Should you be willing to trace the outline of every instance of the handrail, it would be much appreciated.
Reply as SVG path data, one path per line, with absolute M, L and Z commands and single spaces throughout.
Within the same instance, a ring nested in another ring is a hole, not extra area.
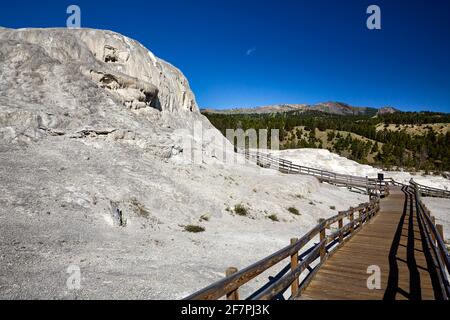
M 394 186 L 404 187 L 408 187 L 409 186 L 408 184 L 404 184 L 397 181 L 392 178 L 385 178 L 385 182 Z
M 387 196 L 389 193 L 389 187 L 387 183 L 379 179 L 341 174 L 329 171 L 298 165 L 291 162 L 291 161 L 276 157 L 266 153 L 259 152 L 252 152 L 245 148 L 244 153 L 247 159 L 254 159 L 258 166 L 270 168 L 274 165 L 277 170 L 284 173 L 313 175 L 322 182 L 324 182 L 356 188 L 361 188 L 370 195 L 380 194 L 380 196 Z
M 307 171 L 313 173 L 323 174 L 325 176 L 331 176 L 354 180 L 357 181 L 367 181 L 367 178 L 356 176 L 340 174 L 333 172 L 325 170 L 314 168 L 299 165 L 295 164 L 288 160 L 280 159 L 282 158 L 273 157 L 272 155 L 259 152 L 255 153 L 246 151 L 246 155 L 253 156 L 251 157 L 256 157 L 259 159 L 264 159 L 272 162 L 277 163 L 282 165 L 282 167 L 286 167 L 294 169 L 299 169 Z
M 443 297 L 448 300 L 450 297 L 450 285 L 449 281 L 450 269 L 450 255 L 443 238 L 443 233 L 442 228 L 439 232 L 438 227 L 434 222 L 434 217 L 432 217 L 430 212 L 421 199 L 421 185 L 417 184 L 412 178 L 410 184 L 414 192 L 417 211 L 422 222 L 426 230 L 425 235 L 430 246 L 434 253 L 434 259 L 436 262 L 439 273 L 440 281 L 442 288 Z
M 294 244 L 288 246 L 261 260 L 233 275 L 219 281 L 205 288 L 186 298 L 186 300 L 211 300 L 218 299 L 230 292 L 234 291 L 246 283 L 274 265 L 295 253 L 299 251 L 314 237 L 325 227 L 324 223 L 321 223 L 314 228 Z
M 378 197 L 368 203 L 362 204 L 356 208 L 351 208 L 321 222 L 299 239 L 292 239 L 290 245 L 240 271 L 228 276 L 193 294 L 185 298 L 185 300 L 216 300 L 226 295 L 229 300 L 238 297 L 237 293 L 240 287 L 272 267 L 287 258 L 291 256 L 291 270 L 286 274 L 262 291 L 250 296 L 252 299 L 263 300 L 272 299 L 283 292 L 287 287 L 292 286 L 291 297 L 299 294 L 306 285 L 298 283 L 300 277 L 307 268 L 319 258 L 319 262 L 314 268 L 319 268 L 329 256 L 337 250 L 379 211 L 379 204 L 380 198 Z M 318 234 L 320 237 L 319 242 L 313 246 L 313 249 L 305 255 L 303 260 L 298 263 L 299 252 L 309 243 L 314 240 Z M 326 232 L 334 223 L 338 223 L 338 230 L 327 236 Z M 327 245 L 332 243 L 337 240 L 338 245 L 333 246 L 328 250 Z M 344 227 L 344 219 L 350 220 Z M 355 220 L 355 213 L 360 214 Z
M 423 195 L 435 197 L 450 198 L 450 191 L 448 190 L 441 189 L 430 187 L 416 183 L 412 178 L 412 183 L 410 182 L 411 186 L 413 182 L 416 189 Z
M 437 197 L 450 198 L 450 190 L 441 189 L 427 186 L 419 184 L 412 179 L 412 180 L 419 190 L 421 194 L 428 196 L 433 196 Z M 385 178 L 385 182 L 387 183 L 395 186 L 408 187 L 411 185 L 410 184 L 406 184 L 396 181 L 392 178 Z
M 389 195 L 389 185 L 405 187 L 409 186 L 409 185 L 398 182 L 391 178 L 386 178 L 381 181 L 376 178 L 372 178 L 340 174 L 330 171 L 303 166 L 295 164 L 291 161 L 276 157 L 266 153 L 258 152 L 251 152 L 245 148 L 244 153 L 246 157 L 256 159 L 257 164 L 264 167 L 263 161 L 269 162 L 271 168 L 273 163 L 278 170 L 285 173 L 298 174 L 305 174 L 314 176 L 321 181 L 340 185 L 340 184 L 357 188 L 365 187 L 367 193 L 378 193 L 382 196 L 386 196 Z M 450 191 L 417 184 L 421 193 L 428 196 L 437 197 L 450 198 Z
M 271 300 L 286 289 L 295 281 L 299 278 L 304 270 L 320 256 L 320 250 L 324 247 L 326 243 L 326 239 L 323 239 L 306 258 L 305 260 L 301 261 L 301 263 L 290 272 L 285 275 L 278 281 L 274 283 L 263 291 L 257 295 L 252 299 L 256 300 Z

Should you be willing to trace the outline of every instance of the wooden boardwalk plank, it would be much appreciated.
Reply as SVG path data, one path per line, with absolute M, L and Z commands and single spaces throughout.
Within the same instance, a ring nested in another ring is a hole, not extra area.
M 402 300 L 434 299 L 438 298 L 434 290 L 436 277 L 433 267 L 429 267 L 429 258 L 422 238 L 421 227 L 416 212 L 415 206 L 410 195 L 399 187 L 393 187 L 389 197 L 381 200 L 379 214 L 333 255 L 323 265 L 306 289 L 298 299 L 324 300 L 322 299 L 339 300 L 397 299 Z M 378 266 L 381 271 L 381 290 L 371 290 L 367 288 L 367 281 L 370 275 L 367 271 L 370 266 Z

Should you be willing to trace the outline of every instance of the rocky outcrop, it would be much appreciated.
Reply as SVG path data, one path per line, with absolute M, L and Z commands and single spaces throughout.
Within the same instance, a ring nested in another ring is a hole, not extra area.
M 61 71 L 70 71 L 70 76 L 79 80 L 84 76 L 91 79 L 94 83 L 112 92 L 128 107 L 139 109 L 147 107 L 152 107 L 162 111 L 179 112 L 198 112 L 198 107 L 193 94 L 186 79 L 180 71 L 166 62 L 157 58 L 149 51 L 137 42 L 114 32 L 86 29 L 23 29 L 19 30 L 1 29 L 0 34 L 1 48 L 0 55 L 2 63 L 14 63 L 8 70 L 26 69 L 30 67 L 33 71 L 28 74 L 34 86 L 39 85 L 44 86 L 46 76 L 52 76 L 52 72 Z M 66 65 L 65 70 L 57 70 Z M 77 83 L 71 83 L 75 88 Z
M 119 73 L 107 73 L 91 70 L 89 70 L 89 75 L 93 81 L 97 83 L 101 87 L 107 89 L 109 92 L 114 94 L 127 107 L 135 110 L 150 107 L 161 110 L 161 106 L 158 99 L 158 88 L 153 84 Z
M 193 93 L 186 78 L 177 68 L 158 58 L 138 42 L 113 32 L 88 29 L 0 29 L 0 142 L 23 144 L 33 143 L 48 137 L 60 137 L 64 139 L 83 139 L 87 144 L 97 140 L 108 141 L 122 141 L 164 158 L 180 153 L 183 148 L 180 141 L 187 136 L 195 138 L 193 134 L 179 133 L 177 129 L 192 130 L 195 123 L 200 123 L 204 129 L 213 129 L 217 140 L 225 140 L 200 113 Z M 223 143 L 217 144 L 200 141 L 204 153 L 214 155 L 210 148 L 223 147 Z M 225 143 L 227 149 L 232 147 Z
M 401 111 L 392 107 L 383 107 L 378 110 L 377 115 L 391 114 L 401 112 Z

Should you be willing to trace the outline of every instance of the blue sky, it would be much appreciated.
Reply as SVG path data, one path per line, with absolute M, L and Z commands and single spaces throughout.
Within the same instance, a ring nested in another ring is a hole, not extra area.
M 404 110 L 429 110 L 450 112 L 450 0 L 392 0 L 388 1 L 370 0 L 277 0 L 220 0 L 111 1 L 29 1 L 17 0 L 0 3 L 0 25 L 6 27 L 65 27 L 66 9 L 69 4 L 78 4 L 82 11 L 82 27 L 88 27 L 113 30 L 138 40 L 157 55 L 180 68 L 188 78 L 200 106 L 205 108 L 251 107 L 262 105 L 285 103 L 316 103 L 326 101 L 341 101 L 356 105 L 377 107 L 392 105 Z M 382 29 L 371 31 L 366 28 L 366 9 L 371 3 L 381 7 Z

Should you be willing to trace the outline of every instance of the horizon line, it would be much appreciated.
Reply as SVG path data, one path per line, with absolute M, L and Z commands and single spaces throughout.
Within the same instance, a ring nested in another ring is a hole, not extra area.
M 420 113 L 429 112 L 447 114 L 449 114 L 450 112 L 443 111 L 439 111 L 428 109 L 416 108 L 419 110 L 404 110 L 408 107 L 398 107 L 390 105 L 382 106 L 378 107 L 368 106 L 359 106 L 350 104 L 345 102 L 335 101 L 325 101 L 327 102 L 309 103 L 285 103 L 261 105 L 254 106 L 248 107 L 250 106 L 241 107 L 237 106 L 231 107 L 203 107 L 199 106 L 199 111 L 206 110 L 218 110 L 222 111 L 229 110 L 238 110 L 242 109 L 247 110 L 262 108 L 268 107 L 287 106 L 299 105 L 310 106 L 314 107 L 322 104 L 331 103 L 337 103 L 347 105 L 353 108 L 363 108 L 381 110 L 379 109 L 392 108 L 402 112 Z

